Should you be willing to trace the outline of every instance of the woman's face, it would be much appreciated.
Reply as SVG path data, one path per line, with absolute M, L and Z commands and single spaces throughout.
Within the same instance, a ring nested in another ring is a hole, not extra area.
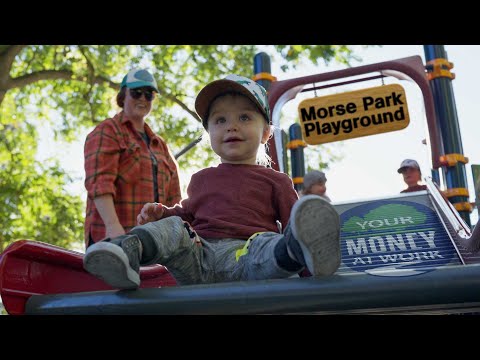
M 152 108 L 152 102 L 155 97 L 155 93 L 151 87 L 140 87 L 142 88 L 127 89 L 125 97 L 124 106 L 124 111 L 127 116 L 131 118 L 143 119 L 148 116 Z

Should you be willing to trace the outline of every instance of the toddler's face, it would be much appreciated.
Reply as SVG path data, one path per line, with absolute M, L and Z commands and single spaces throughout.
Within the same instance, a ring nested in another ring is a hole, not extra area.
M 217 98 L 211 105 L 208 120 L 208 131 L 212 148 L 216 154 L 220 156 L 223 163 L 244 164 L 256 164 L 257 153 L 260 145 L 268 140 L 269 132 L 269 127 L 263 116 L 252 101 L 250 101 L 246 96 L 231 94 Z

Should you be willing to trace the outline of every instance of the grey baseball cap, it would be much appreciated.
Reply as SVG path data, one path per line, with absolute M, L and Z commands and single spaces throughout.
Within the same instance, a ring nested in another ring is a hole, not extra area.
M 402 173 L 405 169 L 409 167 L 418 169 L 419 171 L 420 169 L 420 167 L 417 161 L 412 159 L 407 159 L 403 160 L 398 170 L 397 171 L 398 173 Z
M 304 188 L 308 188 L 313 185 L 320 182 L 325 183 L 327 180 L 325 174 L 322 172 L 317 170 L 313 170 L 304 175 L 303 182 Z

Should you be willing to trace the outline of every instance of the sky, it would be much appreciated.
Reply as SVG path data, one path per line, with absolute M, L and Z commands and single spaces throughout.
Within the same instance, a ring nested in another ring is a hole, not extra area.
M 423 143 L 423 139 L 428 139 L 428 134 L 421 92 L 414 83 L 386 77 L 384 84 L 399 83 L 405 88 L 410 116 L 410 123 L 406 129 L 381 134 L 352 139 L 327 145 L 341 154 L 342 159 L 331 164 L 325 171 L 327 178 L 327 193 L 333 202 L 344 202 L 395 195 L 406 187 L 401 174 L 396 171 L 404 158 L 416 159 L 420 165 L 423 176 L 429 176 L 431 172 L 431 158 L 428 146 Z M 452 71 L 456 76 L 452 82 L 464 154 L 470 160 L 466 167 L 467 179 L 471 202 L 475 201 L 475 195 L 471 168 L 471 164 L 480 164 L 480 142 L 478 138 L 479 120 L 480 115 L 477 107 L 480 102 L 480 94 L 478 90 L 480 83 L 480 73 L 477 69 L 477 64 L 480 57 L 480 45 L 445 45 L 448 60 L 454 64 Z M 86 133 L 81 134 L 76 142 L 60 146 L 51 142 L 52 134 L 48 128 L 41 128 L 40 133 L 44 141 L 40 142 L 39 159 L 57 155 L 62 165 L 76 180 L 67 190 L 86 198 L 86 192 L 84 188 L 83 149 Z M 380 47 L 370 47 L 365 49 L 359 46 L 354 46 L 355 54 L 361 58 L 361 62 L 353 61 L 350 66 L 364 65 L 418 55 L 425 61 L 423 45 L 384 45 Z M 281 72 L 274 60 L 272 66 L 272 74 L 281 80 L 342 69 L 346 66 L 336 63 L 322 64 L 316 67 L 301 68 L 285 73 Z M 292 123 L 298 119 L 298 104 L 301 100 L 315 97 L 313 92 L 302 94 L 285 105 L 282 111 Z M 335 93 L 382 85 L 381 80 L 370 82 L 364 82 L 341 88 L 333 88 L 317 91 L 317 97 Z M 326 152 L 326 145 L 309 145 L 309 151 Z M 181 170 L 181 178 L 184 184 L 188 183 L 191 174 Z M 472 224 L 476 223 L 478 216 L 475 210 L 471 216 Z M 282 128 L 288 133 L 288 125 Z

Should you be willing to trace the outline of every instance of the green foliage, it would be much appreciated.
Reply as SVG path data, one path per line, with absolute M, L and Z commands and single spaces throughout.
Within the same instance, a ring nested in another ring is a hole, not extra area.
M 28 238 L 68 247 L 74 242 L 83 241 L 83 213 L 84 205 L 79 197 L 70 195 L 63 190 L 71 180 L 54 161 L 41 164 L 36 161 L 37 133 L 31 124 L 40 121 L 48 123 L 54 131 L 55 136 L 69 141 L 75 139 L 81 130 L 89 129 L 118 111 L 114 99 L 123 76 L 129 69 L 138 66 L 150 68 L 155 74 L 161 93 L 147 122 L 168 142 L 174 154 L 199 137 L 204 131 L 194 110 L 194 99 L 200 88 L 209 82 L 231 73 L 253 76 L 253 59 L 259 48 L 253 45 L 141 45 L 137 46 L 85 45 L 0 45 L 0 177 L 0 250 L 15 239 Z M 343 45 L 276 45 L 267 47 L 269 55 L 280 54 L 285 71 L 304 62 L 335 61 L 346 64 L 354 58 L 350 48 Z M 205 140 L 178 159 L 181 169 L 209 166 L 216 158 Z
M 326 64 L 334 60 L 345 65 L 349 65 L 350 61 L 355 60 L 359 60 L 359 58 L 355 57 L 350 47 L 343 45 L 315 45 L 311 46 L 303 45 L 277 45 L 275 46 L 287 63 L 281 66 L 283 71 L 287 71 L 290 67 L 295 68 L 304 61 L 308 60 L 317 66 L 321 60 Z
M 66 247 L 83 238 L 83 223 L 84 205 L 79 197 L 72 196 L 65 192 L 64 188 L 72 179 L 61 169 L 57 161 L 51 161 L 47 163 L 40 163 L 35 160 L 36 148 L 36 132 L 34 127 L 27 122 L 17 126 L 9 124 L 5 125 L 2 116 L 0 123 L 0 211 L 0 252 L 13 241 L 20 239 L 32 239 Z

